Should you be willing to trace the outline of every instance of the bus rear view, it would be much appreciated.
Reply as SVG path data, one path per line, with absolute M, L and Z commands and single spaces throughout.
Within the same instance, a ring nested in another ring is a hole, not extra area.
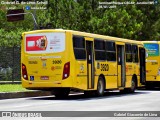
M 40 30 L 28 32 L 23 33 L 22 48 L 21 56 L 22 76 L 22 86 L 28 89 L 45 90 L 51 90 L 56 97 L 65 97 L 69 95 L 70 90 L 79 91 L 83 91 L 86 96 L 94 95 L 99 96 L 103 96 L 105 91 L 112 90 L 118 90 L 131 93 L 135 91 L 136 87 L 141 87 L 145 82 L 145 50 L 142 43 L 132 40 L 125 39 L 95 34 L 77 31 L 69 30 L 58 30 L 55 29 L 51 30 Z
M 47 90 L 53 89 L 54 86 L 54 88 L 58 88 L 62 87 L 64 92 L 63 91 L 64 96 L 69 93 L 69 87 L 71 82 L 69 82 L 70 72 L 70 61 L 69 54 L 68 52 L 66 57 L 66 53 L 68 49 L 66 42 L 66 35 L 65 31 L 57 30 L 39 30 L 41 31 L 36 31 L 26 32 L 22 34 L 21 61 L 21 68 L 22 86 L 28 89 Z

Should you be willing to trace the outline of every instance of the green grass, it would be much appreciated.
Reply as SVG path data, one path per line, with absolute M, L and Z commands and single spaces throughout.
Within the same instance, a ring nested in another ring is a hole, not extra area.
M 29 91 L 27 89 L 23 88 L 21 84 L 0 84 L 0 92 L 11 92 L 24 91 Z

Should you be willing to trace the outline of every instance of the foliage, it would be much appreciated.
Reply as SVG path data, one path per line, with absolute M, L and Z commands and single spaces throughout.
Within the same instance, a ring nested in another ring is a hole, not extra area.
M 13 30 L 11 31 L 6 31 L 6 30 L 1 28 L 0 31 L 0 46 L 20 46 L 21 38 L 21 33 L 25 31 L 24 30 L 20 28 L 15 28 L 14 32 Z
M 117 7 L 109 8 L 99 8 L 99 2 L 107 2 L 104 0 L 50 0 L 50 2 L 47 6 L 43 5 L 43 7 L 47 7 L 47 10 L 24 10 L 27 12 L 36 13 L 36 17 L 37 21 L 40 26 L 45 26 L 49 23 L 53 28 L 58 28 L 69 29 L 88 32 L 100 34 L 126 38 L 130 39 L 143 40 L 159 40 L 160 34 L 160 4 L 150 5 L 139 5 L 135 4 L 129 5 L 114 5 Z M 21 39 L 21 33 L 25 31 L 34 30 L 34 25 L 33 20 L 31 15 L 25 15 L 25 20 L 18 22 L 6 22 L 6 11 L 4 6 L 0 5 L 0 46 L 19 46 Z M 25 8 L 26 5 L 15 5 L 19 8 Z M 125 2 L 125 0 L 113 0 L 116 2 Z M 132 2 L 136 2 L 139 0 L 132 0 Z M 39 4 L 35 6 L 40 6 Z M 31 5 L 34 6 L 36 5 Z

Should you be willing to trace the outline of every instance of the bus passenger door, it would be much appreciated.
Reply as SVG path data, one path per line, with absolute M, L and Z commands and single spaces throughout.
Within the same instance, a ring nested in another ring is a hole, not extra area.
M 126 80 L 125 75 L 126 77 L 125 72 L 126 72 L 125 67 L 125 56 L 124 52 L 125 54 L 124 49 L 124 45 L 117 45 L 117 62 L 118 70 L 117 68 L 118 76 L 118 87 L 125 87 L 125 82 Z
M 145 84 L 146 78 L 146 70 L 145 57 L 146 53 L 144 48 L 139 48 L 139 52 L 140 66 L 140 82 L 141 84 Z
M 89 89 L 93 89 L 94 87 L 94 58 L 93 45 L 93 41 L 86 41 L 86 45 L 87 59 L 87 88 Z

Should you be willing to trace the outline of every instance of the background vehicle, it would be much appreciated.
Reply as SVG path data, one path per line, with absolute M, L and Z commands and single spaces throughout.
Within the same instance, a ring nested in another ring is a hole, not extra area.
M 160 86 L 159 84 L 160 82 L 160 59 L 159 50 L 160 50 L 159 48 L 160 42 L 156 41 L 143 41 L 144 45 L 144 46 L 146 49 L 148 56 L 146 59 L 146 86 L 147 88 L 151 88 L 156 86 Z

